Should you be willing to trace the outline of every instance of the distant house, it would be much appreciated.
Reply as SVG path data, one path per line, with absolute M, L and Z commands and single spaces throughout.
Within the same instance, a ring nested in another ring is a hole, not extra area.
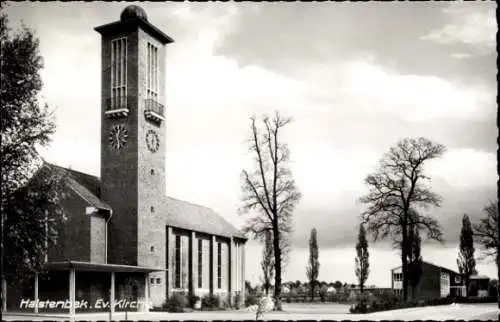
M 452 296 L 459 297 L 466 295 L 466 287 L 462 278 L 461 274 L 453 270 L 424 261 L 422 264 L 422 274 L 414 293 L 416 299 L 426 299 Z M 488 290 L 489 278 L 484 276 L 472 276 L 469 285 L 469 297 L 483 297 L 488 296 Z M 402 294 L 402 267 L 400 266 L 395 268 L 391 269 L 391 287 L 393 291 L 398 294 Z M 413 293 L 411 284 L 408 287 L 408 295 L 410 299 Z
M 328 292 L 326 293 L 335 294 L 337 293 L 337 290 L 334 288 L 336 287 L 331 286 L 329 287 L 328 287 L 326 291 Z
M 469 297 L 488 297 L 489 293 L 489 284 L 490 280 L 489 277 L 485 276 L 478 275 L 476 276 L 472 276 L 470 277 L 469 288 Z

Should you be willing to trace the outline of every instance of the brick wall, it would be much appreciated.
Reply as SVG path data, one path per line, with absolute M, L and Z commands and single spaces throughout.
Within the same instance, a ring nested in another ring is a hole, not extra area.
M 138 265 L 166 269 L 166 242 L 165 227 L 167 219 L 167 214 L 162 212 L 166 186 L 165 181 L 165 155 L 166 149 L 165 120 L 158 124 L 146 119 L 144 114 L 147 86 L 147 47 L 149 42 L 158 49 L 158 58 L 159 68 L 158 73 L 159 83 L 158 103 L 165 105 L 165 46 L 152 37 L 141 29 L 138 29 L 138 78 L 137 82 L 138 104 L 137 120 L 138 132 L 137 142 L 138 164 L 137 170 L 138 182 L 138 252 Z M 166 290 L 166 272 L 161 272 L 150 273 L 151 278 L 160 278 L 160 283 L 152 284 L 150 290 L 151 302 L 155 305 L 161 305 L 165 298 Z M 146 135 L 148 131 L 154 131 L 159 137 L 159 149 L 154 153 L 147 148 Z
M 108 263 L 137 265 L 137 212 L 138 208 L 137 199 L 137 160 L 137 142 L 138 138 L 137 127 L 138 118 L 137 103 L 137 76 L 138 72 L 137 53 L 138 33 L 130 30 L 111 36 L 102 37 L 102 62 L 101 139 L 101 198 L 113 208 L 114 212 L 108 227 L 109 240 L 108 257 Z M 127 37 L 127 101 L 130 112 L 128 116 L 116 119 L 105 116 L 106 102 L 110 97 L 111 93 L 111 40 L 124 36 Z M 121 124 L 125 126 L 128 132 L 128 140 L 124 147 L 117 151 L 109 145 L 109 130 L 115 124 Z
M 419 283 L 416 289 L 416 299 L 431 299 L 440 297 L 440 269 L 432 265 L 429 265 L 424 262 L 422 265 L 422 275 L 420 279 Z M 409 288 L 409 297 L 411 297 L 411 288 Z
M 68 196 L 61 202 L 68 220 L 61 224 L 57 229 L 59 234 L 56 245 L 49 248 L 48 257 L 48 261 L 63 261 L 67 260 L 80 261 L 90 261 L 90 221 L 89 216 L 85 215 L 85 208 L 88 204 L 77 194 L 68 188 Z

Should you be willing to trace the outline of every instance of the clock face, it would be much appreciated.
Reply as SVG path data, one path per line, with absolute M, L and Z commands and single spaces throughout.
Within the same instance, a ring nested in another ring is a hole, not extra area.
M 146 141 L 148 149 L 152 152 L 156 152 L 158 150 L 159 146 L 159 138 L 156 132 L 152 130 L 148 130 L 147 134 L 146 135 Z
M 126 143 L 127 141 L 128 133 L 127 135 L 127 130 L 124 125 L 113 125 L 113 126 L 110 131 L 109 136 L 110 145 L 117 150 L 121 149 Z

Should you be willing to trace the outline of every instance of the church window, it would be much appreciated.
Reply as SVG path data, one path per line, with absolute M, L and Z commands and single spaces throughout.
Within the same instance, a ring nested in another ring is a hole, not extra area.
M 161 278 L 156 278 L 156 284 L 161 284 Z
M 111 109 L 115 109 L 126 108 L 126 94 L 127 74 L 127 38 L 119 38 L 111 41 Z
M 155 280 L 154 278 L 150 278 L 150 283 L 153 284 L 154 284 Z
M 181 286 L 181 236 L 176 234 L 175 239 L 175 280 L 174 287 L 176 288 L 180 288 Z
M 155 171 L 154 173 L 154 169 L 151 169 L 150 173 L 151 171 L 151 175 L 154 175 Z
M 148 42 L 147 47 L 147 99 L 157 102 L 158 100 L 159 77 L 158 76 L 158 48 L 152 44 Z
M 153 252 L 154 252 L 154 246 L 150 246 L 150 251 Z
M 203 240 L 202 239 L 198 239 L 198 288 L 202 288 L 203 286 L 203 244 Z
M 217 288 L 222 288 L 222 247 L 221 242 L 218 242 L 217 245 Z
M 155 211 L 155 210 L 154 206 L 152 206 L 151 205 L 150 210 L 153 214 Z

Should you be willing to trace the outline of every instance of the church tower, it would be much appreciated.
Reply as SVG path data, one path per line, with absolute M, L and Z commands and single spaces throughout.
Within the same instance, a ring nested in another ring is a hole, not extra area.
M 174 41 L 150 23 L 144 10 L 138 6 L 130 5 L 124 9 L 118 21 L 94 28 L 101 34 L 102 57 L 101 66 L 101 198 L 113 208 L 113 215 L 108 225 L 108 264 L 143 265 L 140 253 L 145 253 L 148 245 L 142 245 L 142 236 L 148 232 L 140 226 L 155 212 L 165 195 L 165 59 L 166 45 Z

